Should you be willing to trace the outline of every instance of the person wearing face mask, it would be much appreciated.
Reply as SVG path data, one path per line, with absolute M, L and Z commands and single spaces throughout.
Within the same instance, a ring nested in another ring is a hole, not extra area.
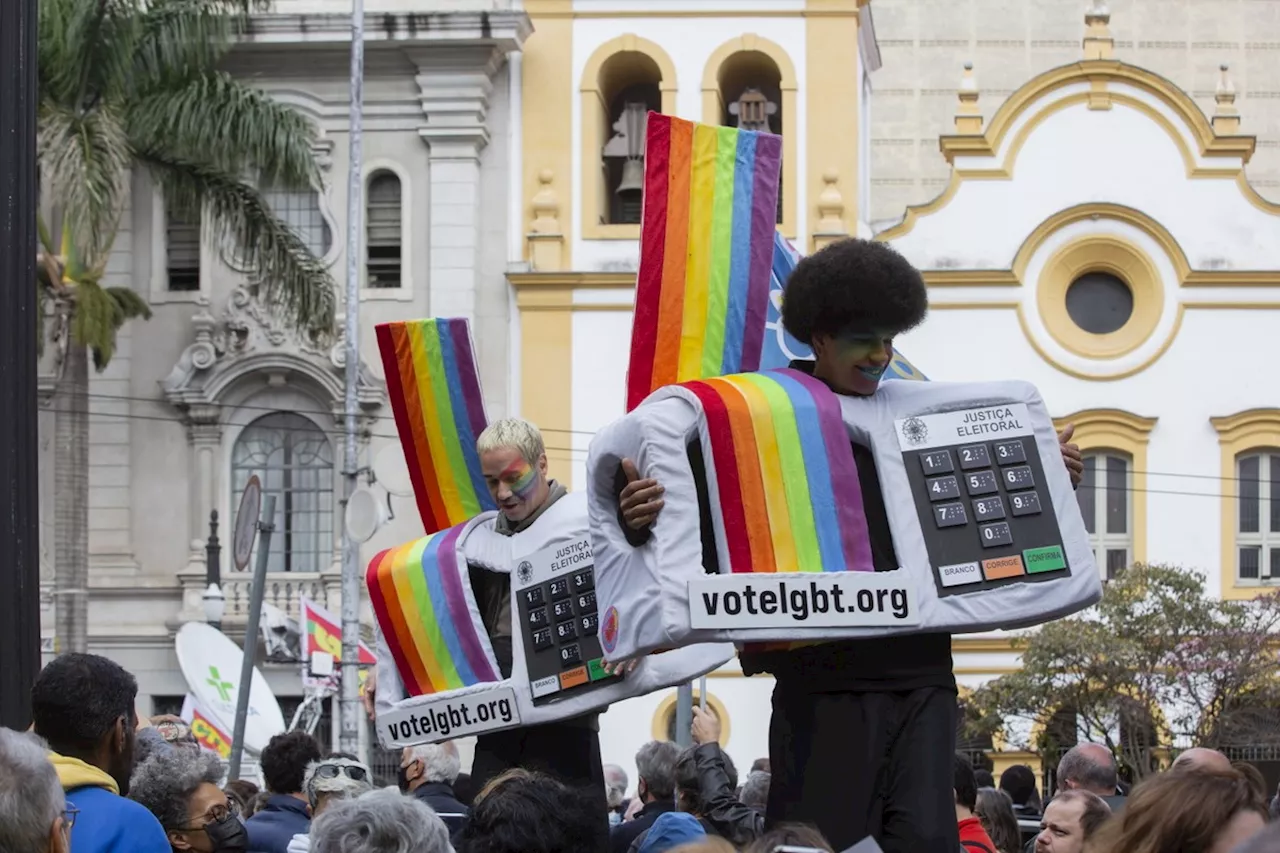
M 111 660 L 97 655 L 73 653 L 57 657 L 43 669 L 32 689 L 33 732 L 49 745 L 49 758 L 64 789 L 68 809 L 75 809 L 76 818 L 71 831 L 72 849 L 79 853 L 167 853 L 170 849 L 163 829 L 151 812 L 127 798 L 139 720 L 135 710 L 137 684 L 132 675 Z
M 471 810 L 457 798 L 453 785 L 460 772 L 460 757 L 454 742 L 444 742 L 410 747 L 403 750 L 398 780 L 401 792 L 412 796 L 428 805 L 445 823 L 452 835 L 456 835 L 464 825 Z
M 218 786 L 223 774 L 222 763 L 216 755 L 198 748 L 180 747 L 152 755 L 136 769 L 131 780 L 130 797 L 151 812 L 163 827 L 170 850 L 200 853 L 247 853 L 248 835 L 235 804 Z

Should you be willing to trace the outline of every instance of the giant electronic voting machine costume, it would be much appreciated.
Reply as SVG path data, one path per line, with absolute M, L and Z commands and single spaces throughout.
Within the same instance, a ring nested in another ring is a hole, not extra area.
M 647 129 L 645 204 L 628 388 L 628 415 L 596 434 L 589 453 L 588 484 L 603 649 L 618 658 L 705 641 L 786 642 L 924 632 L 970 632 L 1036 624 L 1082 609 L 1100 598 L 1100 582 L 1051 419 L 1036 389 L 1026 382 L 958 383 L 891 381 L 869 398 L 846 397 L 777 358 L 784 336 L 776 319 L 770 322 L 770 258 L 788 263 L 774 226 L 780 140 L 767 134 L 703 126 L 651 113 Z M 624 457 L 666 486 L 666 504 L 643 547 L 630 545 L 618 523 L 615 475 Z M 874 572 L 851 439 L 873 450 L 900 569 Z M 919 372 L 899 356 L 885 377 L 921 379 Z
M 377 731 L 383 746 L 405 746 L 574 717 L 624 699 L 688 681 L 721 665 L 733 655 L 727 645 L 699 645 L 645 658 L 635 670 L 621 677 L 604 671 L 597 627 L 599 615 L 584 493 L 571 494 L 554 503 L 527 530 L 508 537 L 494 532 L 495 508 L 480 471 L 475 440 L 486 424 L 467 321 L 434 319 L 386 324 L 376 328 L 394 413 L 427 536 L 376 555 L 365 577 L 378 626 Z M 512 589 L 512 676 L 503 678 L 472 591 L 469 565 L 509 576 Z

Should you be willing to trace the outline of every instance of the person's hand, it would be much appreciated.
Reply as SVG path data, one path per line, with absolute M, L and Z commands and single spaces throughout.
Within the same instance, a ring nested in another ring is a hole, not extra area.
M 632 798 L 624 814 L 623 823 L 633 820 L 643 808 L 644 804 L 639 796 Z
M 721 726 L 720 722 L 714 713 L 709 710 L 705 711 L 696 703 L 692 708 L 693 720 L 691 727 L 691 736 L 695 744 L 718 743 L 721 731 Z
M 611 675 L 617 675 L 624 676 L 629 674 L 637 668 L 640 659 L 636 658 L 635 659 L 625 660 L 614 663 L 606 661 L 601 665 L 604 671 Z
M 643 530 L 655 521 L 664 504 L 662 497 L 664 489 L 655 479 L 641 479 L 635 464 L 629 459 L 623 459 L 621 465 L 628 482 L 620 494 L 620 507 L 624 520 L 632 530 Z
M 1082 480 L 1084 468 L 1082 455 L 1079 446 L 1069 442 L 1074 433 L 1074 424 L 1068 424 L 1058 436 L 1064 463 L 1068 471 L 1073 488 L 1078 486 Z
M 376 667 L 369 670 L 367 677 L 364 684 L 361 698 L 367 715 L 370 721 L 375 721 L 376 715 Z

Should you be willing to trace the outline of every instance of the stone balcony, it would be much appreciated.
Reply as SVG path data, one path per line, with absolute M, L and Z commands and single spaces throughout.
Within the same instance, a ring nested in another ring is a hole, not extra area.
M 263 600 L 297 621 L 299 615 L 299 602 L 304 596 L 335 614 L 341 613 L 341 574 L 337 567 L 320 572 L 281 572 L 267 574 Z M 223 628 L 228 634 L 242 632 L 248 620 L 252 580 L 252 572 L 223 569 L 221 587 L 225 600 Z M 182 591 L 182 606 L 177 623 L 205 620 L 202 598 L 207 586 L 204 553 L 202 548 L 193 552 L 186 567 L 178 575 Z

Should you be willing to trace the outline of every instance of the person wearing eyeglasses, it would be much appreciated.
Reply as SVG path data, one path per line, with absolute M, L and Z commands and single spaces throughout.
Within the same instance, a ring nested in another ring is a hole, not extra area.
M 147 808 L 162 825 L 172 851 L 194 851 L 198 853 L 247 853 L 249 842 L 247 833 L 235 803 L 218 787 L 223 775 L 223 766 L 217 755 L 196 748 L 178 748 L 154 754 L 136 768 L 132 777 L 129 797 Z
M 70 853 L 70 831 L 78 813 L 74 806 L 68 806 L 56 772 L 47 757 L 47 747 L 33 735 L 0 727 L 0 853 Z
M 372 774 L 367 766 L 352 756 L 332 752 L 328 757 L 308 765 L 303 782 L 303 791 L 307 797 L 310 815 L 313 820 L 334 802 L 357 798 L 373 789 Z M 309 853 L 311 847 L 310 832 L 295 835 L 289 842 L 286 853 Z

